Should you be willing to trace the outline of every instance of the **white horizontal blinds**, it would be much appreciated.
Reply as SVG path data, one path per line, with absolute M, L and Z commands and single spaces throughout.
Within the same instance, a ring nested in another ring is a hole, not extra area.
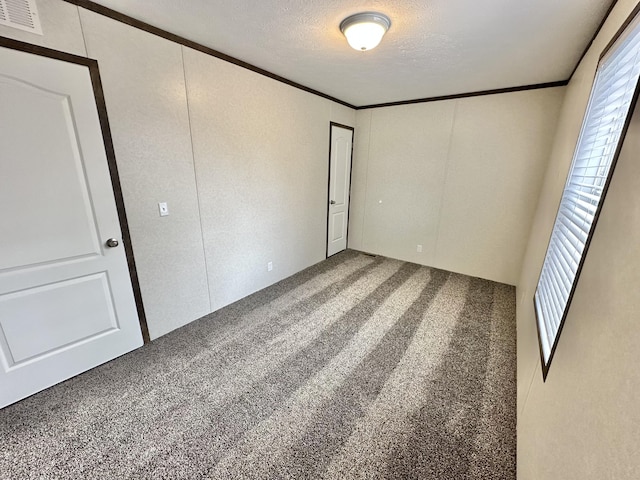
M 558 332 L 585 248 L 586 244 L 620 138 L 640 73 L 640 30 L 637 18 L 611 49 L 599 66 L 578 143 L 563 194 L 535 295 L 535 299 L 540 337 L 545 364 L 547 363 Z

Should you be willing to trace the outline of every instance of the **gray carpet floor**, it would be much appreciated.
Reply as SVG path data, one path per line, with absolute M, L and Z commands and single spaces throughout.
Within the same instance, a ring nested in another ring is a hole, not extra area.
M 349 250 L 159 339 L 138 350 L 0 411 L 0 479 L 54 478 L 281 479 L 515 479 L 516 432 L 515 335 L 515 290 L 510 286 L 381 257 L 373 257 Z

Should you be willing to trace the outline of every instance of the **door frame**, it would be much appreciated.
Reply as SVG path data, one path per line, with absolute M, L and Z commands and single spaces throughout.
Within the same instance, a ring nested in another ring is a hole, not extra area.
M 47 48 L 23 42 L 0 36 L 0 46 L 11 49 L 54 59 L 87 67 L 89 71 L 101 129 L 111 181 L 112 188 L 114 195 L 123 242 L 140 326 L 144 343 L 150 343 L 150 338 L 135 261 L 126 214 L 113 143 L 108 120 L 107 111 L 97 60 Z
M 350 198 L 353 173 L 353 156 L 355 132 L 355 128 L 350 126 L 331 121 L 329 128 L 329 143 L 328 166 L 328 178 L 326 203 L 327 207 L 327 217 L 325 239 L 326 244 L 325 249 L 325 258 L 329 258 L 328 252 L 329 240 L 328 240 L 330 216 L 330 207 L 331 173 L 332 136 L 332 129 L 334 126 L 346 129 L 351 131 L 352 135 L 350 165 L 349 167 L 350 171 L 349 186 L 347 194 L 347 218 L 346 233 L 347 249 L 348 247 L 349 217 L 350 211 Z

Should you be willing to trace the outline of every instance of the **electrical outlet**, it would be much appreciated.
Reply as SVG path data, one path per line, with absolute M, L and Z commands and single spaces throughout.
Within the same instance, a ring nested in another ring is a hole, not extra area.
M 268 262 L 267 265 L 267 271 L 272 271 L 273 269 L 273 264 L 272 262 Z
M 417 245 L 417 252 L 420 253 L 423 251 L 423 246 L 421 245 Z
M 158 202 L 159 212 L 160 216 L 168 216 L 169 214 L 168 204 L 165 202 L 160 202 L 159 204 Z

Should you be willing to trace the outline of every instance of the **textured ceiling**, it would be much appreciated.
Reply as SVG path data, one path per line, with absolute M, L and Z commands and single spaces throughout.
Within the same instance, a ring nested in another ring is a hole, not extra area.
M 224 53 L 296 82 L 357 106 L 487 90 L 566 80 L 569 76 L 611 4 L 611 0 L 386 0 L 182 0 L 96 0 L 97 3 Z M 386 13 L 393 24 L 378 48 L 367 52 L 359 52 L 350 48 L 339 30 L 339 22 L 350 14 L 371 10 Z

